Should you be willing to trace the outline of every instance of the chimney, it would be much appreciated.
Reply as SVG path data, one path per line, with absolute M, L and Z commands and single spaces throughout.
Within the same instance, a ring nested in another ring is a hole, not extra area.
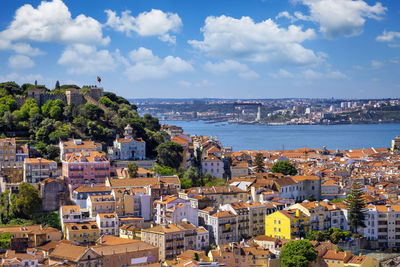
M 301 210 L 297 209 L 296 208 L 295 217 L 299 218 L 300 216 L 300 211 Z
M 256 189 L 253 185 L 251 188 L 251 194 L 252 200 L 253 202 L 257 202 L 257 196 Z

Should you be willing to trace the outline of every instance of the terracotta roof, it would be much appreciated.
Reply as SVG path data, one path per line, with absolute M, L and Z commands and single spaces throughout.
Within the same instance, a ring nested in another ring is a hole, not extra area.
M 100 162 L 107 163 L 109 162 L 107 158 L 106 157 L 105 153 L 101 153 L 97 151 L 81 151 L 83 152 L 79 152 L 69 153 L 65 155 L 65 161 L 70 163 L 77 162 Z
M 54 164 L 56 165 L 57 163 L 55 161 L 49 160 L 42 158 L 26 158 L 24 159 L 25 163 L 33 164 L 34 165 L 39 164 L 39 162 L 42 164 Z
M 79 213 L 80 211 L 80 206 L 78 205 L 65 205 L 61 207 L 62 211 L 62 213 L 71 213 L 71 211 L 75 213 Z
M 183 229 L 182 229 L 177 226 L 173 224 L 168 224 L 167 226 L 163 225 L 157 225 L 151 228 L 146 229 L 142 229 L 142 232 L 152 232 L 161 233 L 178 232 L 183 231 Z
M 96 245 L 108 246 L 112 246 L 126 244 L 135 243 L 139 242 L 139 240 L 135 240 L 124 238 L 117 237 L 112 235 L 104 235 L 97 241 Z
M 81 246 L 78 246 L 70 244 L 61 243 L 61 244 L 57 246 L 49 256 L 51 258 L 53 258 L 67 260 L 74 262 L 78 262 L 80 259 L 85 253 L 89 248 Z
M 67 141 L 63 142 L 63 145 L 65 149 L 83 149 L 81 150 L 91 149 L 95 150 L 102 146 L 101 143 L 97 143 L 93 141 L 83 141 L 79 139 L 74 139 Z
M 92 186 L 84 185 L 79 187 L 73 190 L 79 193 L 90 192 L 111 192 L 111 187 L 105 186 L 97 186 L 101 184 L 97 184 L 96 186 Z

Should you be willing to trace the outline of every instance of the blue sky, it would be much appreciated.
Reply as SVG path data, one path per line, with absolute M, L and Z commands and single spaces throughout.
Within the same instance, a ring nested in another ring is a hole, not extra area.
M 164 97 L 182 98 L 189 97 L 252 98 L 304 97 L 369 98 L 400 97 L 400 0 L 371 1 L 367 0 L 198 0 L 117 0 L 113 1 L 97 0 L 78 0 L 26 1 L 16 0 L 12 1 L 1 1 L 0 34 L 0 81 L 35 82 L 53 88 L 57 79 L 62 84 L 97 84 L 96 77 L 100 75 L 104 89 L 129 98 Z

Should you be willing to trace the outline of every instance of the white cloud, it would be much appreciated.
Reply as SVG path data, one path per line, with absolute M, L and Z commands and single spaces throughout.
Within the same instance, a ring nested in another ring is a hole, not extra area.
M 52 41 L 69 44 L 73 43 L 100 44 L 106 44 L 110 41 L 109 37 L 103 37 L 102 30 L 102 25 L 96 20 L 82 14 L 73 19 L 67 7 L 62 0 L 54 0 L 50 2 L 42 1 L 40 5 L 36 8 L 29 4 L 25 4 L 17 10 L 13 20 L 7 29 L 0 33 L 0 39 L 6 39 L 10 41 L 25 40 L 44 42 L 50 42 Z
M 275 18 L 276 19 L 285 18 L 291 21 L 292 22 L 294 22 L 299 19 L 295 17 L 291 15 L 290 15 L 288 11 L 283 11 L 279 13 Z
M 121 16 L 118 16 L 115 11 L 109 10 L 105 11 L 108 18 L 106 24 L 111 27 L 117 31 L 126 33 L 128 36 L 133 32 L 134 32 L 141 36 L 158 36 L 160 40 L 166 42 L 175 43 L 177 38 L 169 33 L 171 32 L 175 33 L 179 31 L 182 25 L 181 19 L 176 13 L 164 12 L 157 9 L 153 9 L 149 12 L 145 12 L 141 13 L 136 17 L 131 16 L 131 11 L 125 11 L 121 13 Z
M 148 80 L 155 79 L 160 79 L 165 78 L 174 73 L 179 73 L 190 72 L 194 70 L 190 63 L 178 57 L 168 56 L 164 58 L 160 58 L 157 56 L 153 55 L 152 51 L 146 48 L 140 47 L 139 49 L 131 51 L 128 55 L 134 64 L 126 69 L 125 74 L 129 80 L 134 81 Z
M 377 60 L 372 60 L 371 63 L 370 67 L 374 70 L 379 69 L 383 67 L 384 67 L 385 63 Z
M 43 84 L 44 80 L 42 76 L 39 74 L 33 74 L 21 75 L 17 73 L 13 72 L 13 73 L 6 74 L 4 75 L 0 75 L 0 81 L 13 81 L 19 84 L 29 83 L 33 84 L 35 81 L 36 80 L 40 83 L 38 84 Z
M 397 39 L 400 39 L 400 32 L 389 31 L 389 32 L 385 30 L 381 35 L 376 38 L 377 41 L 384 42 L 391 42 Z
M 282 28 L 270 19 L 256 23 L 249 17 L 244 17 L 237 19 L 223 15 L 219 17 L 206 17 L 205 24 L 202 29 L 204 40 L 200 41 L 194 40 L 188 41 L 192 46 L 217 58 L 230 59 L 239 59 L 257 62 L 270 62 L 302 64 L 311 64 L 320 62 L 321 58 L 315 54 L 312 50 L 304 48 L 301 43 L 315 37 L 315 31 L 310 29 L 303 31 L 301 26 L 290 25 L 288 28 Z
M 59 59 L 58 63 L 67 67 L 68 72 L 74 74 L 97 74 L 100 72 L 105 72 L 114 70 L 118 66 L 114 58 L 111 53 L 107 50 L 98 50 L 93 46 L 78 44 L 74 44 L 76 45 L 71 45 L 66 48 Z
M 207 80 L 203 80 L 199 82 L 191 82 L 183 80 L 181 80 L 177 82 L 178 85 L 185 88 L 202 88 L 211 87 L 215 85 L 216 84 Z
M 252 79 L 260 77 L 257 73 L 249 69 L 247 65 L 245 64 L 240 63 L 234 60 L 225 60 L 217 63 L 207 62 L 205 65 L 206 69 L 211 72 L 218 74 L 226 73 L 231 72 L 237 73 L 239 77 L 246 79 Z
M 361 0 L 297 0 L 310 8 L 310 13 L 308 17 L 299 12 L 295 13 L 296 17 L 300 19 L 313 21 L 320 24 L 320 31 L 328 38 L 334 38 L 342 35 L 347 36 L 352 36 L 361 34 L 364 25 L 367 18 L 370 19 L 380 20 L 382 16 L 386 13 L 387 8 L 382 6 L 383 5 L 379 2 L 372 6 L 368 5 L 365 1 Z
M 18 69 L 26 69 L 34 67 L 35 65 L 34 61 L 29 57 L 24 55 L 15 55 L 9 57 L 8 63 L 11 68 Z
M 306 69 L 298 73 L 293 73 L 288 71 L 284 69 L 280 69 L 278 72 L 274 73 L 269 73 L 269 76 L 276 79 L 289 79 L 308 80 L 329 79 L 349 79 L 349 77 L 341 72 L 336 70 L 330 70 L 330 69 L 323 71 L 318 71 L 311 69 Z
M 37 48 L 33 48 L 30 44 L 24 43 L 16 43 L 12 45 L 12 48 L 16 53 L 25 55 L 34 56 L 43 55 L 44 53 L 44 52 Z

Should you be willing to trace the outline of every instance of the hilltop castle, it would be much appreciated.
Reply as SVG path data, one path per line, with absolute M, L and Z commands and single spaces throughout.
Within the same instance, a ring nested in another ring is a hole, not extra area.
M 68 105 L 72 103 L 76 105 L 80 105 L 92 100 L 98 101 L 103 95 L 104 91 L 102 87 L 92 86 L 88 86 L 90 90 L 87 94 L 83 94 L 79 89 L 74 88 L 70 88 L 65 91 L 65 93 L 59 93 L 57 94 L 46 91 L 47 89 L 34 87 L 29 89 L 28 88 L 27 97 L 14 97 L 17 102 L 18 106 L 22 106 L 29 97 L 35 99 L 38 105 L 41 106 L 49 100 L 54 100 L 61 99 L 64 103 Z

